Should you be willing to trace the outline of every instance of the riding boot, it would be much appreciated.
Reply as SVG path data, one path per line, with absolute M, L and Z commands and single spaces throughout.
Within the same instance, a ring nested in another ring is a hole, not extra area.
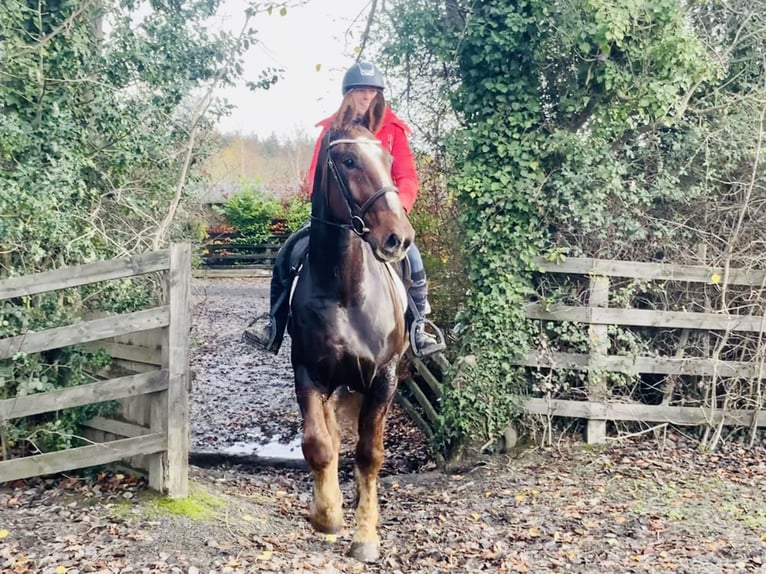
M 427 282 L 424 278 L 413 282 L 408 290 L 411 301 L 410 310 L 413 317 L 410 327 L 410 337 L 413 353 L 417 356 L 426 356 L 445 349 L 443 334 L 434 323 L 424 318 L 431 310 L 428 300 L 428 287 Z M 427 328 L 432 330 L 436 333 L 429 332 Z
M 289 306 L 288 295 L 292 281 L 295 276 L 308 249 L 308 240 L 310 229 L 310 224 L 306 224 L 288 238 L 279 250 L 272 269 L 272 276 L 270 288 L 270 312 L 254 319 L 244 331 L 244 339 L 262 350 L 277 354 L 283 341 L 289 315 Z
M 258 348 L 277 355 L 283 339 L 287 316 L 286 291 L 287 287 L 283 283 L 275 266 L 272 277 L 270 291 L 270 302 L 271 308 L 269 313 L 260 316 L 253 320 L 244 331 L 244 339 Z

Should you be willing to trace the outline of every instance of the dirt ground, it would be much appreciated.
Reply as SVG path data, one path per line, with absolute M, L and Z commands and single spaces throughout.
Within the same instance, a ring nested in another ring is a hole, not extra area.
M 240 341 L 241 330 L 253 316 L 265 310 L 266 279 L 197 281 L 195 285 L 193 423 L 192 496 L 183 503 L 172 503 L 149 492 L 143 479 L 125 470 L 23 481 L 0 486 L 0 573 L 147 572 L 219 573 L 260 572 L 299 573 L 577 572 L 588 573 L 659 572 L 705 573 L 766 572 L 766 445 L 747 449 L 732 439 L 717 453 L 699 453 L 691 437 L 671 431 L 660 438 L 624 440 L 597 449 L 563 438 L 555 448 L 532 448 L 442 471 L 431 461 L 423 437 L 397 408 L 392 419 L 380 487 L 382 559 L 376 565 L 364 565 L 345 556 L 352 535 L 354 490 L 348 452 L 344 454 L 341 476 L 347 528 L 335 537 L 314 533 L 305 517 L 312 487 L 296 445 L 300 424 L 292 389 L 287 348 L 276 357 L 253 352 Z

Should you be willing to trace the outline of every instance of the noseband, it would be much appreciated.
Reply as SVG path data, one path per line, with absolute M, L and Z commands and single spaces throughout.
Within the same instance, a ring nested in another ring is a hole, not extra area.
M 330 149 L 336 145 L 345 143 L 358 145 L 365 144 L 373 144 L 380 145 L 380 142 L 373 140 L 339 139 L 328 143 L 327 165 L 338 184 L 340 189 L 349 213 L 350 222 L 347 224 L 336 224 L 332 222 L 321 220 L 324 223 L 329 223 L 344 228 L 350 229 L 357 235 L 361 237 L 370 231 L 365 222 L 364 219 L 366 213 L 378 199 L 387 193 L 399 193 L 398 189 L 393 186 L 385 186 L 379 189 L 374 193 L 360 206 L 354 198 L 341 175 L 337 166 L 332 159 Z M 312 219 L 316 219 L 312 215 Z

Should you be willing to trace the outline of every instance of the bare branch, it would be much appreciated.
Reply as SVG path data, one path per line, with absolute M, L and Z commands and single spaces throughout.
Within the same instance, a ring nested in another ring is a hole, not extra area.
M 377 0 L 371 0 L 370 7 L 364 31 L 362 32 L 360 48 L 357 57 L 357 61 L 360 61 L 364 53 L 365 48 L 369 39 L 370 32 L 374 19 L 377 7 Z

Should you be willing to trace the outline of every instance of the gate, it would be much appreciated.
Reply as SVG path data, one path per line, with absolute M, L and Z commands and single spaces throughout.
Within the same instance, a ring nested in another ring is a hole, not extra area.
M 67 450 L 40 454 L 0 462 L 0 482 L 72 470 L 124 460 L 141 455 L 145 456 L 150 486 L 176 499 L 188 496 L 189 410 L 189 349 L 191 252 L 189 244 L 178 244 L 167 250 L 8 279 L 0 281 L 0 301 L 101 282 L 160 273 L 167 298 L 163 305 L 135 312 L 96 318 L 67 326 L 0 339 L 0 360 L 9 359 L 19 353 L 34 353 L 81 344 L 102 348 L 125 361 L 142 364 L 144 368 L 124 371 L 124 375 L 70 388 L 0 400 L 0 422 L 33 415 L 112 400 L 121 400 L 122 418 L 91 420 L 88 425 L 117 438 Z M 160 343 L 157 349 L 132 348 L 121 341 L 134 334 L 157 331 Z M 141 417 L 129 412 L 137 397 L 145 397 Z

